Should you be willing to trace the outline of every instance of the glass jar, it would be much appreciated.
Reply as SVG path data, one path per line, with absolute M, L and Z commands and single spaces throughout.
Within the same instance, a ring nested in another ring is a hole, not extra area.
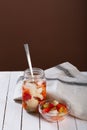
M 23 108 L 29 112 L 37 112 L 38 110 L 38 105 L 42 100 L 46 99 L 46 82 L 45 75 L 43 70 L 39 68 L 33 68 L 33 77 L 32 77 L 29 69 L 25 70 L 23 78 L 22 91 L 22 104 Z

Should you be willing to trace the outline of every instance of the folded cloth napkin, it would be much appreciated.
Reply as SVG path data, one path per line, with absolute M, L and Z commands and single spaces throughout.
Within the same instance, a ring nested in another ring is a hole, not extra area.
M 74 66 L 68 62 L 64 62 L 66 63 L 63 63 L 49 69 L 45 70 L 45 74 L 47 81 L 47 97 L 50 98 L 54 98 L 60 100 L 65 100 L 69 102 L 71 107 L 71 109 L 70 114 L 81 119 L 87 120 L 87 100 L 86 102 L 87 98 L 87 75 L 85 75 L 81 72 Z M 14 95 L 14 100 L 21 100 L 21 83 L 19 86 L 19 83 L 16 87 Z

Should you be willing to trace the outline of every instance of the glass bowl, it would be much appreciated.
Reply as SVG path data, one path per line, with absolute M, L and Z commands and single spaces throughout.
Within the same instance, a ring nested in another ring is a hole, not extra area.
M 48 121 L 53 122 L 59 121 L 65 119 L 65 117 L 69 114 L 70 110 L 70 106 L 69 102 L 62 100 L 59 102 L 58 100 L 52 99 L 53 100 L 48 100 L 42 101 L 39 105 L 39 112 L 42 116 L 42 117 Z

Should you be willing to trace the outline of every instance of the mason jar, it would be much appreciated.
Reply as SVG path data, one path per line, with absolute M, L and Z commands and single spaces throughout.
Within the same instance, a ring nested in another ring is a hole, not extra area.
M 22 105 L 25 110 L 27 110 L 27 112 L 37 112 L 38 110 L 38 106 L 40 102 L 46 99 L 46 83 L 45 74 L 43 70 L 39 68 L 33 68 L 33 77 L 32 77 L 29 69 L 25 70 L 23 78 L 22 91 Z

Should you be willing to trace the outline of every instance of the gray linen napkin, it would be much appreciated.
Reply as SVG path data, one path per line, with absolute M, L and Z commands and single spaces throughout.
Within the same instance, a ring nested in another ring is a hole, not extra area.
M 87 120 L 87 100 L 86 102 L 87 98 L 87 75 L 85 75 L 81 72 L 74 66 L 68 62 L 65 62 L 65 63 L 58 65 L 45 71 L 46 76 L 47 80 L 47 94 L 49 98 L 52 97 L 50 98 L 55 98 L 59 100 L 63 99 L 64 100 L 68 101 L 69 102 L 71 106 L 71 110 L 70 114 L 78 118 L 82 119 Z
M 49 69 L 45 70 L 45 74 L 47 81 L 47 97 L 50 98 L 55 98 L 59 100 L 63 99 L 64 100 L 68 101 L 69 102 L 71 107 L 71 111 L 70 114 L 81 119 L 87 120 L 87 101 L 86 103 L 87 97 L 87 75 L 85 75 L 81 72 L 74 66 L 68 62 L 65 62 Z M 14 95 L 13 99 L 16 100 L 21 100 L 22 93 L 21 92 L 21 84 L 17 84 Z

